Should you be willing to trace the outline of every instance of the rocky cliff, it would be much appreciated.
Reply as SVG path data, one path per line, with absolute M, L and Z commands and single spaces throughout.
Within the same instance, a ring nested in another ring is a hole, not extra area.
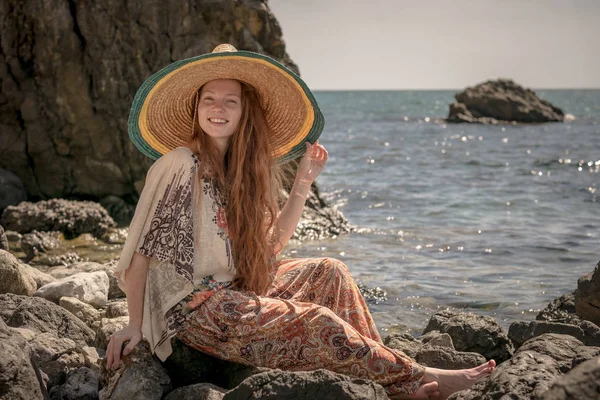
M 135 200 L 146 170 L 152 162 L 136 150 L 128 138 L 126 128 L 130 104 L 139 85 L 150 75 L 171 62 L 211 51 L 218 43 L 229 42 L 238 48 L 268 54 L 297 71 L 286 52 L 278 22 L 270 11 L 266 0 L 203 0 L 168 2 L 157 0 L 129 0 L 112 2 L 97 0 L 24 0 L 0 2 L 0 169 L 10 170 L 22 180 L 30 201 L 56 197 L 87 199 L 99 199 L 111 194 Z

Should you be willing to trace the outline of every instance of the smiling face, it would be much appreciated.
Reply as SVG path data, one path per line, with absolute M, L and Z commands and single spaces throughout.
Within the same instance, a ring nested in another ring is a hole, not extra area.
M 242 114 L 241 95 L 242 90 L 240 82 L 233 80 L 214 80 L 204 85 L 200 93 L 197 109 L 198 121 L 202 131 L 212 138 L 221 150 L 226 149 L 233 134 L 237 129 Z

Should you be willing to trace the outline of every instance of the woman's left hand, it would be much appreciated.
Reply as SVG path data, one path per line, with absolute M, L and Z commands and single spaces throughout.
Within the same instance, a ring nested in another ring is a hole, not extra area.
M 297 177 L 302 181 L 307 181 L 311 183 L 313 182 L 323 169 L 328 159 L 328 153 L 324 146 L 320 145 L 317 140 L 314 145 L 306 141 L 306 151 L 299 164 L 297 172 Z

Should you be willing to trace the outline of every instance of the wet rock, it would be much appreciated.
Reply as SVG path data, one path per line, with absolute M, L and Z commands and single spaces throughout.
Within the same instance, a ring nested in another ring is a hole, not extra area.
M 103 271 L 95 272 L 81 272 L 43 286 L 36 291 L 33 295 L 42 297 L 57 303 L 61 297 L 74 297 L 83 302 L 91 305 L 95 307 L 101 307 L 105 305 L 108 299 L 109 281 L 107 274 Z
M 31 276 L 28 270 L 10 253 L 4 250 L 0 250 L 0 293 L 10 293 L 31 296 L 35 291 L 37 286 L 35 281 Z
M 559 322 L 573 324 L 577 324 L 581 319 L 576 315 L 575 300 L 575 293 L 571 293 L 559 297 L 550 302 L 545 309 L 541 310 L 536 317 L 536 320 L 545 321 Z
M 9 245 L 7 237 L 3 227 L 0 224 L 0 250 L 3 250 L 8 251 L 9 249 Z
M 271 400 L 298 399 L 323 399 L 340 400 L 345 399 L 350 400 L 359 399 L 366 400 L 389 399 L 383 387 L 371 381 L 355 378 L 322 369 L 308 372 L 291 372 L 279 370 L 273 370 L 254 375 L 246 379 L 238 386 L 224 395 L 223 400 L 244 399 L 267 399 Z
M 94 332 L 76 317 L 61 307 L 45 299 L 38 297 L 21 296 L 12 294 L 0 294 L 0 316 L 8 326 L 29 329 L 37 333 L 44 333 L 48 332 L 57 337 L 65 337 L 71 339 L 79 346 L 92 345 L 95 336 Z
M 27 200 L 27 194 L 25 188 L 21 179 L 11 171 L 1 168 L 0 169 L 0 216 L 2 215 L 2 211 L 8 206 L 12 205 L 16 205 L 26 200 Z
M 75 201 L 60 199 L 52 199 L 35 203 L 23 202 L 16 206 L 8 206 L 2 216 L 2 221 L 5 228 L 22 233 L 28 233 L 34 231 L 55 231 L 62 232 L 66 238 L 73 238 L 85 233 L 91 233 L 98 238 L 110 228 L 117 226 L 105 209 L 96 203 L 88 201 Z
M 102 235 L 101 240 L 109 244 L 124 244 L 126 240 L 128 232 L 128 228 L 111 228 Z
M 50 267 L 59 266 L 68 266 L 73 264 L 82 260 L 78 254 L 74 252 L 67 252 L 59 254 L 46 254 L 39 256 L 36 263 L 42 265 Z
M 484 356 L 487 360 L 494 359 L 498 364 L 510 358 L 514 352 L 514 348 L 503 328 L 491 317 L 445 310 L 434 314 L 425 329 L 424 333 L 435 330 L 443 333 L 447 333 L 451 336 L 455 349 L 461 351 L 478 353 Z
M 587 361 L 571 371 L 553 383 L 549 390 L 544 393 L 541 400 L 568 400 L 591 399 L 596 399 L 600 398 L 600 357 L 598 357 Z
M 298 241 L 313 240 L 319 240 L 329 238 L 334 238 L 340 235 L 350 232 L 351 228 L 347 220 L 338 208 L 330 205 L 327 201 L 322 198 L 316 185 L 313 185 L 306 202 L 302 216 L 291 239 L 300 240 Z
M 408 334 L 392 334 L 384 339 L 384 344 L 390 348 L 399 350 L 415 360 L 420 364 L 430 367 L 445 369 L 454 369 L 471 368 L 479 365 L 485 362 L 485 358 L 479 354 L 471 352 L 460 352 L 455 350 L 453 345 L 452 340 L 448 334 L 442 334 L 437 331 L 432 331 L 417 339 Z
M 570 324 L 557 322 L 543 321 L 532 321 L 528 322 L 522 321 L 518 321 L 510 325 L 508 336 L 513 343 L 517 348 L 530 339 L 541 335 L 545 333 L 552 333 L 570 335 L 582 341 L 585 345 L 592 346 L 600 346 L 600 328 L 594 324 L 588 321 L 580 321 L 575 324 Z
M 48 379 L 47 384 L 48 388 L 61 384 L 65 381 L 67 372 L 84 365 L 85 361 L 84 357 L 79 351 L 74 341 L 67 338 L 58 338 L 51 333 L 43 333 L 37 335 L 29 344 L 32 350 L 32 358 L 36 366 L 46 374 Z
M 97 372 L 85 367 L 81 367 L 69 373 L 64 384 L 52 388 L 49 392 L 50 400 L 97 400 L 99 395 L 99 377 Z
M 457 103 L 450 104 L 448 122 L 473 122 L 486 123 L 509 122 L 529 123 L 560 122 L 564 121 L 565 117 L 563 111 L 548 102 L 539 98 L 532 90 L 524 88 L 511 80 L 501 79 L 497 80 L 491 80 L 466 89 L 455 95 Z
M 187 399 L 210 400 L 222 400 L 226 390 L 209 383 L 200 383 L 179 388 L 169 393 L 163 400 L 183 400 Z
M 126 300 L 117 300 L 107 304 L 105 312 L 106 314 L 106 318 L 112 318 L 124 316 L 128 316 L 128 308 Z
M 361 282 L 357 281 L 356 283 L 359 290 L 365 300 L 369 304 L 377 304 L 383 302 L 387 300 L 387 294 L 384 290 L 379 287 L 372 288 L 368 288 L 366 285 Z
M 34 231 L 23 235 L 21 242 L 21 249 L 26 255 L 26 262 L 30 261 L 39 254 L 47 252 L 51 250 L 61 248 L 63 244 L 62 239 L 62 234 L 59 232 L 42 232 Z
M 102 318 L 99 325 L 98 329 L 97 329 L 94 343 L 97 348 L 106 349 L 111 335 L 117 331 L 122 329 L 128 325 L 129 321 L 129 316 L 122 316 L 124 317 L 108 318 Z
M 76 298 L 72 297 L 61 297 L 59 300 L 59 305 L 65 309 L 70 312 L 81 320 L 89 327 L 94 331 L 98 328 L 100 321 L 102 317 L 102 313 L 89 304 L 83 302 Z
M 577 315 L 583 319 L 590 321 L 597 325 L 600 325 L 600 263 L 597 264 L 593 272 L 585 275 L 578 280 L 576 293 L 575 296 L 575 304 Z
M 208 382 L 226 389 L 230 389 L 238 385 L 245 379 L 254 374 L 269 370 L 264 368 L 251 367 L 233 362 L 219 359 L 206 354 L 187 346 L 178 339 L 173 339 L 172 343 L 173 353 L 161 364 L 170 375 L 172 382 L 174 388 L 190 385 L 201 382 Z
M 489 378 L 479 382 L 470 389 L 456 393 L 449 397 L 449 400 L 502 399 L 539 399 L 557 379 L 572 368 L 573 360 L 588 349 L 578 340 L 568 335 L 544 334 L 525 343 L 517 350 L 511 359 L 497 366 Z
M 130 400 L 137 399 L 152 400 L 154 399 L 159 400 L 172 389 L 169 377 L 158 361 L 154 358 L 150 352 L 149 346 L 146 341 L 141 341 L 129 355 L 122 357 L 119 367 L 115 370 L 108 371 L 106 368 L 106 361 L 103 362 L 100 376 L 102 389 L 99 395 L 100 400 Z
M 17 334 L 10 330 L 3 320 L 0 319 L 0 353 L 3 357 L 0 357 L 0 398 L 4 399 L 25 400 L 30 400 L 43 399 L 46 393 L 40 376 L 31 361 L 31 351 L 26 341 L 21 335 Z

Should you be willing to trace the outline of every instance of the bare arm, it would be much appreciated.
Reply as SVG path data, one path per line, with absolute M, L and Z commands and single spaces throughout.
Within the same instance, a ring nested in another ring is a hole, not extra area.
M 122 346 L 124 342 L 129 341 L 129 342 L 123 351 L 123 355 L 128 355 L 142 338 L 141 326 L 142 328 L 144 296 L 149 262 L 149 258 L 136 252 L 133 255 L 129 268 L 125 271 L 125 292 L 127 297 L 127 301 L 129 314 L 129 322 L 128 326 L 114 333 L 111 337 L 106 351 L 107 368 L 118 367 L 121 355 Z
M 324 147 L 317 142 L 313 145 L 307 142 L 307 149 L 299 164 L 297 174 L 291 191 L 287 201 L 279 216 L 275 226 L 279 235 L 278 241 L 275 247 L 275 253 L 279 253 L 285 246 L 293 234 L 295 230 L 303 211 L 305 202 L 308 196 L 310 189 L 312 183 L 323 169 L 328 158 L 328 154 Z

